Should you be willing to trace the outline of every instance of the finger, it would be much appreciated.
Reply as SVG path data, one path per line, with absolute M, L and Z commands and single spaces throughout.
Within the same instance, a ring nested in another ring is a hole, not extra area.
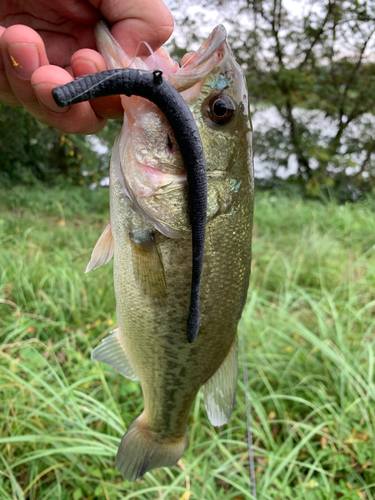
M 13 106 L 22 104 L 19 101 L 15 96 L 9 84 L 6 74 L 2 57 L 1 56 L 1 50 L 0 53 L 0 100 L 6 104 Z M 0 26 L 0 46 L 1 44 L 1 37 L 6 32 L 6 28 Z
M 83 76 L 89 74 L 106 70 L 107 67 L 103 57 L 96 51 L 88 49 L 83 49 L 78 51 L 72 56 L 71 63 L 72 70 L 75 77 Z M 124 111 L 121 104 L 121 100 L 119 96 L 112 96 L 95 99 L 89 102 L 97 115 L 104 118 L 122 119 Z
M 3 68 L 1 82 L 1 90 L 3 98 L 15 99 L 24 106 L 30 112 L 38 118 L 39 105 L 33 91 L 30 82 L 32 73 L 42 65 L 48 64 L 48 60 L 45 51 L 43 42 L 40 36 L 33 30 L 25 26 L 16 25 L 8 28 L 4 31 L 0 40 L 0 46 Z
M 37 30 L 42 39 L 47 51 L 47 56 L 50 63 L 57 66 L 64 67 L 70 64 L 71 55 L 76 51 L 82 47 L 75 38 L 68 34 L 54 32 L 46 30 Z M 92 49 L 96 45 L 90 45 Z
M 52 94 L 52 89 L 56 87 L 74 80 L 65 70 L 56 66 L 47 65 L 40 68 L 34 72 L 31 81 L 37 99 L 40 104 L 40 108 L 43 115 L 42 119 L 38 118 L 42 122 L 55 127 L 65 133 L 78 134 L 94 134 L 103 128 L 106 124 L 106 120 L 96 115 L 89 102 L 83 102 L 67 108 L 59 108 L 54 101 Z
M 92 7 L 88 1 L 67 0 L 57 1 L 53 7 L 55 8 L 59 15 L 67 19 L 71 19 L 79 23 L 83 23 L 87 25 L 94 25 L 100 18 L 100 14 L 97 9 Z
M 95 7 L 101 10 L 102 14 L 112 25 L 111 33 L 125 50 L 130 57 L 134 56 L 140 41 L 147 41 L 153 50 L 157 50 L 162 44 L 166 42 L 173 32 L 174 23 L 172 15 L 162 0 L 138 0 L 137 2 L 131 1 L 124 2 L 123 0 L 90 0 L 90 3 Z M 148 51 L 146 47 L 141 47 L 142 52 L 136 55 L 148 55 Z
M 28 27 L 15 25 L 6 30 L 0 40 L 1 48 L 6 76 L 14 95 L 23 106 L 36 118 L 41 122 L 53 126 L 66 133 L 95 133 L 105 125 L 106 120 L 97 116 L 88 102 L 70 109 L 59 108 L 53 100 L 51 92 L 54 87 L 69 82 L 72 78 L 67 71 L 57 67 L 49 65 L 42 39 L 37 33 Z
M 40 13 L 41 18 L 29 14 L 19 15 L 15 15 L 13 21 L 9 19 L 2 19 L 1 23 L 8 27 L 12 26 L 25 27 L 27 26 L 39 34 L 43 41 L 50 63 L 63 67 L 68 65 L 72 54 L 78 50 L 85 47 L 95 49 L 96 46 L 94 32 L 94 27 L 95 23 L 84 24 L 83 20 L 76 22 L 68 14 L 66 20 L 64 14 L 45 7 Z M 72 0 L 78 5 L 82 6 L 86 4 L 84 1 Z M 43 16 L 51 17 L 50 20 L 43 19 Z M 98 11 L 96 18 L 100 18 Z M 64 12 L 67 9 L 60 9 Z M 51 16 L 52 11 L 55 15 Z M 38 0 L 39 3 L 44 0 Z

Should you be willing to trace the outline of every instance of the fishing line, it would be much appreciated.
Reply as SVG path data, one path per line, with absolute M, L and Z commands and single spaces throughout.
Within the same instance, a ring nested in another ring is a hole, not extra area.
M 250 405 L 249 393 L 248 380 L 248 374 L 246 362 L 246 356 L 244 334 L 242 331 L 241 335 L 241 345 L 242 357 L 243 373 L 244 383 L 245 401 L 246 411 L 247 431 L 248 442 L 249 458 L 250 484 L 254 500 L 258 499 L 257 498 L 256 488 L 255 471 L 254 462 L 253 445 L 253 441 L 251 424 Z
M 189 64 L 191 60 L 196 54 L 197 53 L 192 53 L 188 60 L 182 65 L 180 69 L 184 68 Z
M 131 62 L 130 68 L 133 64 L 135 68 L 136 67 L 135 63 L 135 59 L 141 56 L 137 56 L 137 55 L 142 44 L 145 45 L 148 50 L 150 54 L 150 55 L 146 57 L 146 59 L 142 62 L 146 63 L 144 62 L 150 57 L 152 57 L 154 64 L 154 70 L 158 70 L 157 63 L 156 59 L 155 54 L 148 42 L 144 41 L 140 41 L 135 52 L 135 54 Z

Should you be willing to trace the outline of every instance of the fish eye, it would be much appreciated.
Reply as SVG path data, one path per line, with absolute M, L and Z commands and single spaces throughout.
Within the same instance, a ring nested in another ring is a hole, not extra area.
M 210 119 L 215 123 L 221 125 L 229 123 L 233 116 L 235 112 L 236 108 L 235 104 L 231 98 L 227 95 L 218 95 L 211 99 L 208 104 L 207 109 L 207 113 Z

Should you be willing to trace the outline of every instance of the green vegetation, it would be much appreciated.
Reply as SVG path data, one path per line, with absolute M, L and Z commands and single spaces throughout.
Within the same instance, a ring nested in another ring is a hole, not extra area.
M 111 263 L 86 275 L 84 271 L 93 247 L 108 219 L 107 190 L 29 191 L 19 188 L 0 193 L 0 496 L 1 500 L 129 499 L 208 500 L 250 499 L 244 389 L 241 373 L 235 412 L 230 425 L 215 430 L 208 422 L 201 396 L 195 402 L 189 424 L 190 445 L 178 466 L 149 473 L 135 484 L 123 482 L 114 467 L 114 459 L 121 436 L 134 417 L 143 409 L 139 384 L 125 379 L 106 366 L 90 361 L 90 352 L 116 323 Z M 245 338 L 258 492 L 260 500 L 352 500 L 375 499 L 375 387 L 374 383 L 375 309 L 375 217 L 372 202 L 339 206 L 329 202 L 303 202 L 299 199 L 260 194 L 256 200 L 253 271 L 249 295 L 239 333 Z
M 114 120 L 110 121 L 103 130 L 94 136 L 72 135 L 62 133 L 52 127 L 41 124 L 35 119 L 22 107 L 10 107 L 0 102 L 0 185 L 9 187 L 16 184 L 31 185 L 67 186 L 76 185 L 88 185 L 99 182 L 104 177 L 108 175 L 108 164 L 110 151 L 106 152 L 106 146 L 112 147 L 114 140 L 120 129 L 120 124 Z
M 246 77 L 254 125 L 254 149 L 260 168 L 256 173 L 261 187 L 276 188 L 281 184 L 289 184 L 304 196 L 318 198 L 322 191 L 333 193 L 339 202 L 354 201 L 375 193 L 375 65 L 373 57 L 375 45 L 375 2 L 367 0 L 321 0 L 288 2 L 284 0 L 185 0 L 168 1 L 176 22 L 175 36 L 169 43 L 170 52 L 178 61 L 188 51 L 197 49 L 217 21 L 227 26 L 229 44 Z M 108 156 L 105 152 L 105 146 L 111 148 L 121 125 L 113 120 L 94 138 L 76 135 L 67 135 L 37 122 L 21 108 L 12 108 L 0 103 L 0 183 L 32 185 L 39 182 L 51 186 L 89 185 L 100 182 L 107 174 Z

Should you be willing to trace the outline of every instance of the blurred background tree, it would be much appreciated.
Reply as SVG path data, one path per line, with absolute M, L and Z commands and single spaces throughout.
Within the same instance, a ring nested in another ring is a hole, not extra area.
M 31 185 L 41 183 L 48 185 L 75 185 L 99 183 L 103 178 L 107 176 L 111 145 L 119 130 L 119 124 L 112 120 L 104 130 L 95 136 L 71 135 L 65 134 L 51 127 L 39 123 L 21 107 L 10 107 L 0 102 L 0 185 L 5 186 L 16 184 L 22 184 Z
M 180 0 L 170 5 L 175 16 L 178 36 L 172 40 L 173 53 L 180 57 L 182 45 L 188 47 L 198 41 L 199 27 L 203 24 L 224 23 L 229 33 L 229 41 L 237 60 L 245 71 L 255 127 L 254 142 L 257 169 L 258 185 L 266 187 L 278 186 L 286 180 L 300 187 L 305 194 L 314 196 L 323 190 L 331 189 L 339 199 L 355 199 L 373 189 L 375 184 L 375 57 L 375 5 L 374 1 L 320 0 L 311 1 L 281 0 L 201 0 L 200 5 L 207 14 L 203 21 L 202 15 L 196 15 L 187 2 Z
M 229 34 L 229 42 L 238 61 L 244 70 L 248 85 L 254 125 L 254 145 L 258 186 L 269 188 L 287 186 L 297 189 L 305 195 L 314 196 L 329 191 L 340 200 L 354 200 L 372 191 L 375 186 L 375 2 L 371 0 L 197 0 L 193 3 L 189 0 L 171 0 L 166 2 L 176 20 L 175 34 L 169 44 L 169 49 L 178 61 L 187 50 L 195 50 L 216 24 L 224 22 Z M 68 136 L 36 122 L 20 108 L 10 108 L 0 103 L 0 181 L 9 183 L 20 182 L 27 183 L 39 181 L 50 184 L 63 183 L 97 183 L 108 174 L 109 155 L 106 148 L 111 148 L 120 125 L 112 121 L 97 137 Z

